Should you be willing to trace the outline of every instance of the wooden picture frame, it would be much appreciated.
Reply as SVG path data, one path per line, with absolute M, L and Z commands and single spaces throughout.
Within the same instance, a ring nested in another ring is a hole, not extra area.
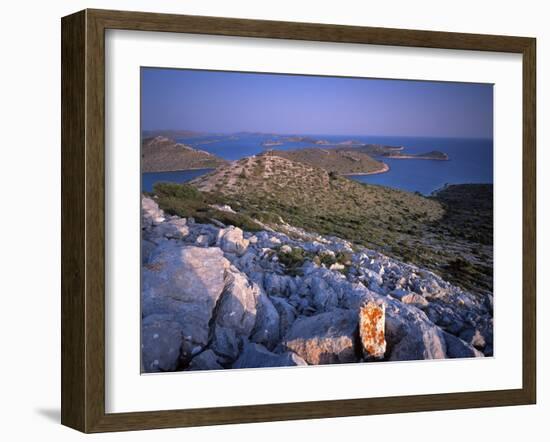
M 86 10 L 62 18 L 62 411 L 62 424 L 84 432 L 98 432 L 316 418 L 530 404 L 536 402 L 536 302 L 535 298 L 536 268 L 536 73 L 535 69 L 536 41 L 532 38 L 302 23 L 99 10 Z M 380 45 L 502 52 L 522 54 L 523 62 L 523 385 L 519 389 L 276 404 L 109 414 L 105 412 L 105 146 L 105 29 L 152 31 Z

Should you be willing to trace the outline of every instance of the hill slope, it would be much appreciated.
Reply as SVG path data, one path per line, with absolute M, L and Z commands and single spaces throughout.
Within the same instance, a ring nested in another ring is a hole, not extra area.
M 221 194 L 231 206 L 263 220 L 277 219 L 279 215 L 289 224 L 322 233 L 336 235 L 350 240 L 386 249 L 396 242 L 394 231 L 402 226 L 408 230 L 415 229 L 416 224 L 436 221 L 443 216 L 443 209 L 437 201 L 403 191 L 377 186 L 370 186 L 330 173 L 325 170 L 274 155 L 262 155 L 246 158 L 217 169 L 192 181 L 192 185 L 204 192 Z
M 367 154 L 359 151 L 341 149 L 306 148 L 302 149 L 290 150 L 285 151 L 281 150 L 274 150 L 268 153 L 276 156 L 317 167 L 344 175 L 349 174 L 368 174 L 385 172 L 389 168 L 382 162 L 374 159 Z
M 336 236 L 377 250 L 395 258 L 428 268 L 460 286 L 478 293 L 492 293 L 492 244 L 479 238 L 474 231 L 492 232 L 491 209 L 492 186 L 467 185 L 453 186 L 432 198 L 380 186 L 363 184 L 328 172 L 321 169 L 273 155 L 262 155 L 246 158 L 217 169 L 192 181 L 190 187 L 194 186 L 216 204 L 229 204 L 241 219 L 245 228 L 256 220 L 289 234 L 288 225 L 323 234 Z M 484 207 L 474 229 L 471 224 L 471 207 L 478 207 L 480 203 Z M 195 213 L 204 218 L 215 216 L 208 207 Z M 161 205 L 170 211 L 170 204 L 160 201 Z M 459 195 L 460 205 L 453 200 L 453 195 Z M 188 216 L 183 212 L 173 211 L 181 216 Z
M 227 163 L 227 161 L 205 151 L 194 149 L 188 146 L 178 143 L 171 139 L 163 136 L 157 136 L 152 138 L 147 138 L 143 140 L 141 153 L 142 157 L 142 172 L 155 172 L 181 170 L 214 168 Z

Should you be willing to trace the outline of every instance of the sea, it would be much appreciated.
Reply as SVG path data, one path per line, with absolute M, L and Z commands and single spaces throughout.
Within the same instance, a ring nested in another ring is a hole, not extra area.
M 370 136 L 352 136 L 311 135 L 310 138 L 326 140 L 335 143 L 348 140 L 352 140 L 367 144 L 379 144 L 403 147 L 402 153 L 419 154 L 435 150 L 444 152 L 449 156 L 449 161 L 414 159 L 406 159 L 376 158 L 385 162 L 390 168 L 389 172 L 369 175 L 354 175 L 349 178 L 365 183 L 390 187 L 428 195 L 448 184 L 483 183 L 493 183 L 493 141 L 489 139 L 408 137 Z M 175 141 L 204 150 L 228 160 L 235 160 L 264 152 L 266 148 L 261 143 L 289 136 L 258 134 L 239 134 L 235 135 L 213 135 L 179 139 Z M 156 182 L 163 181 L 167 182 L 184 183 L 212 170 L 210 169 L 146 173 L 142 173 L 142 190 L 151 192 Z M 313 143 L 296 141 L 273 146 L 272 149 L 285 150 L 312 147 Z

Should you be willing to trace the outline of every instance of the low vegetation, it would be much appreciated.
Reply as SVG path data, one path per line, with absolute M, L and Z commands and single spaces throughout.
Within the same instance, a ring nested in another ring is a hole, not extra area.
M 223 195 L 212 193 L 202 193 L 193 186 L 186 184 L 164 183 L 160 182 L 155 184 L 153 194 L 156 196 L 158 205 L 169 215 L 176 215 L 187 218 L 191 217 L 200 223 L 210 223 L 214 220 L 222 223 L 226 225 L 233 225 L 249 231 L 257 231 L 262 229 L 261 225 L 250 216 L 242 213 L 232 213 L 228 211 L 219 210 L 212 206 L 224 204 L 224 200 Z
M 144 139 L 142 143 L 141 157 L 142 159 L 142 172 L 155 172 L 179 170 L 190 169 L 202 169 L 215 168 L 228 162 L 221 158 L 202 150 L 198 150 L 183 144 L 177 143 L 172 139 L 161 135 Z
M 344 175 L 346 174 L 373 173 L 384 171 L 388 168 L 383 162 L 376 160 L 367 154 L 360 151 L 326 148 L 303 148 L 305 149 L 287 150 L 277 150 L 269 152 L 270 154 L 285 158 L 297 162 L 302 163 Z
M 193 217 L 200 222 L 209 222 L 213 219 L 253 231 L 261 228 L 256 220 L 274 227 L 287 224 L 320 234 L 338 236 L 359 245 L 371 248 L 398 259 L 428 268 L 454 283 L 474 292 L 492 292 L 492 185 L 471 185 L 449 186 L 433 197 L 429 197 L 380 186 L 363 184 L 343 177 L 338 174 L 273 155 L 260 155 L 239 160 L 200 177 L 186 185 L 160 184 L 154 187 L 160 207 L 170 213 Z M 346 265 L 346 257 L 308 257 L 303 252 L 293 250 L 288 256 L 278 255 L 291 272 L 306 258 L 328 266 L 337 263 Z M 229 204 L 237 213 L 223 212 L 210 207 L 214 204 Z

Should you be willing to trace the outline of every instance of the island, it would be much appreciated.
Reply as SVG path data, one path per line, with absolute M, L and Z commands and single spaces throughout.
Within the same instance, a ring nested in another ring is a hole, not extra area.
M 195 149 L 189 146 L 176 142 L 172 139 L 161 135 L 143 139 L 141 152 L 142 164 L 142 172 L 158 172 L 215 168 L 227 163 L 227 161 L 217 156 L 203 150 Z
M 144 130 L 142 133 L 145 138 L 153 138 L 157 136 L 160 136 L 173 139 L 178 139 L 199 137 L 209 135 L 204 132 L 197 131 L 184 129 L 168 129 L 164 130 Z
M 449 160 L 449 156 L 445 153 L 440 151 L 431 151 L 425 153 L 417 154 L 413 154 L 401 152 L 386 152 L 382 154 L 383 157 L 395 159 L 415 159 L 430 160 L 445 161 Z
M 386 164 L 373 158 L 367 154 L 359 151 L 349 150 L 339 150 L 328 148 L 318 148 L 306 148 L 290 150 L 274 150 L 264 153 L 264 155 L 272 155 L 288 159 L 297 162 L 313 166 L 343 175 L 365 174 L 374 174 L 386 172 L 390 169 Z

